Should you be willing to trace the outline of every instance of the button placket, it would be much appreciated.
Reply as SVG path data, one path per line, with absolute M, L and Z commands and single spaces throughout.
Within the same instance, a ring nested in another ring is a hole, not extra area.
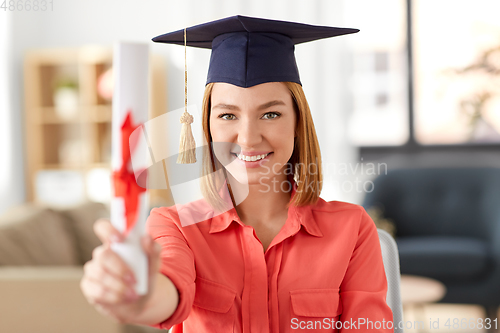
M 278 277 L 280 270 L 282 261 L 283 249 L 283 242 L 280 242 L 275 248 L 274 263 L 272 273 L 270 277 L 270 295 L 269 299 L 271 324 L 271 332 L 275 333 L 279 333 L 279 310 L 278 287 Z
M 262 245 L 258 239 L 254 234 L 253 228 L 246 226 L 242 228 L 243 234 L 240 238 L 243 251 L 245 269 L 244 286 L 242 298 L 242 310 L 243 332 L 269 333 L 269 317 L 267 301 L 268 297 L 268 291 L 267 270 L 266 263 L 262 249 Z

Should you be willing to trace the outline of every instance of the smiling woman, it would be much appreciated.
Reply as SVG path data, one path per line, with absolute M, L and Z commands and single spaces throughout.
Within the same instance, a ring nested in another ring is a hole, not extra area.
M 111 278 L 104 271 L 120 265 L 117 259 L 105 258 L 98 251 L 87 276 L 89 286 L 83 288 L 89 300 L 101 304 L 103 310 L 132 322 L 180 332 L 258 332 L 269 333 L 307 331 L 309 326 L 296 323 L 326 323 L 313 328 L 315 332 L 335 332 L 352 329 L 344 323 L 357 322 L 359 318 L 375 323 L 385 323 L 369 329 L 375 332 L 392 332 L 392 313 L 386 302 L 387 285 L 376 227 L 362 207 L 344 202 L 327 202 L 319 197 L 322 185 L 321 156 L 309 106 L 302 90 L 294 55 L 294 44 L 356 32 L 357 30 L 309 25 L 236 16 L 187 29 L 188 46 L 213 48 L 203 106 L 202 122 L 207 149 L 203 159 L 205 171 L 202 175 L 205 199 L 182 205 L 154 209 L 148 219 L 147 228 L 155 242 L 149 241 L 151 287 L 149 294 L 142 298 L 132 298 L 125 296 L 132 282 L 112 284 L 114 290 L 97 296 L 95 291 Z M 183 44 L 184 29 L 154 38 L 158 42 Z M 230 204 L 230 208 L 215 215 L 218 199 Z M 181 215 L 194 220 L 188 225 L 181 223 Z M 151 249 L 153 243 L 160 244 L 161 251 Z M 207 200 L 215 209 L 206 212 Z M 215 173 L 222 174 L 223 178 L 210 178 Z

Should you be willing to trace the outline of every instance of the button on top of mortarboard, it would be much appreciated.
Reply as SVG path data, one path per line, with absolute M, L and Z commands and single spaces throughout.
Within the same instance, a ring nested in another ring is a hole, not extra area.
M 282 82 L 286 81 L 295 82 L 301 84 L 294 54 L 294 45 L 306 42 L 358 32 L 358 29 L 317 26 L 299 23 L 248 17 L 238 15 L 194 26 L 186 29 L 186 45 L 196 47 L 212 49 L 207 82 L 224 82 L 243 87 L 248 87 L 267 82 Z M 184 29 L 154 37 L 154 42 L 184 45 Z

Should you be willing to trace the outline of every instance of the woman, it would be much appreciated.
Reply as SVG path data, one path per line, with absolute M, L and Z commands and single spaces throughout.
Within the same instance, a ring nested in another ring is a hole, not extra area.
M 327 332 L 355 330 L 385 332 L 392 331 L 392 313 L 385 301 L 387 286 L 376 227 L 360 206 L 339 202 L 326 202 L 319 197 L 321 186 L 320 152 L 309 108 L 301 87 L 293 53 L 294 45 L 300 42 L 350 33 L 356 30 L 314 26 L 236 16 L 187 29 L 191 46 L 212 47 L 212 55 L 203 105 L 203 124 L 206 141 L 214 143 L 229 143 L 225 152 L 216 152 L 214 159 L 226 153 L 232 160 L 224 168 L 234 208 L 224 213 L 188 226 L 182 226 L 179 211 L 189 209 L 195 211 L 197 203 L 180 208 L 161 208 L 153 210 L 147 222 L 150 237 L 144 238 L 144 248 L 150 260 L 150 290 L 147 296 L 137 297 L 133 291 L 134 276 L 124 263 L 108 248 L 111 241 L 119 241 L 120 235 L 107 221 L 96 222 L 95 231 L 105 244 L 96 250 L 92 260 L 86 264 L 81 286 L 88 300 L 104 313 L 123 321 L 165 328 L 174 327 L 174 332 L 287 332 L 304 331 Z M 179 43 L 182 35 L 181 31 L 154 38 L 158 42 Z

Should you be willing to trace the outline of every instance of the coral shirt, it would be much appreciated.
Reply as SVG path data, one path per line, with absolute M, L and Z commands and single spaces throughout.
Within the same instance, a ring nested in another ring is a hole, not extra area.
M 172 280 L 178 290 L 180 297 L 178 307 L 171 317 L 153 327 L 168 329 L 174 325 L 173 332 L 196 333 L 253 332 L 257 333 L 316 332 L 392 332 L 392 313 L 386 302 L 387 285 L 377 230 L 373 222 L 361 206 L 340 202 L 327 202 L 321 199 L 316 205 L 300 207 L 289 206 L 287 221 L 265 252 L 253 228 L 243 224 L 234 209 L 205 221 L 182 227 L 175 208 L 157 208 L 152 211 L 147 222 L 148 231 L 162 247 L 160 271 Z

